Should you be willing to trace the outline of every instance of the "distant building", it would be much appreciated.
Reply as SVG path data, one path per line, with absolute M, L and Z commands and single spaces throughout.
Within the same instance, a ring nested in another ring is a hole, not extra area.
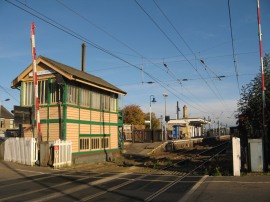
M 8 129 L 13 129 L 14 127 L 14 118 L 13 114 L 6 109 L 3 105 L 0 105 L 0 134 L 4 134 Z
M 186 105 L 184 105 L 183 110 L 183 118 L 181 118 L 173 120 L 168 121 L 168 129 L 171 130 L 172 130 L 172 138 L 174 139 L 178 139 L 189 138 L 206 136 L 204 128 L 205 124 L 207 124 L 210 122 L 206 120 L 201 118 L 189 118 L 188 115 L 188 110 Z
M 127 94 L 120 89 L 100 78 L 45 57 L 41 56 L 37 58 L 38 94 L 40 105 L 40 118 L 42 137 L 42 141 L 67 140 L 72 140 L 72 152 L 74 162 L 90 161 L 97 158 L 97 156 L 104 157 L 113 156 L 114 152 L 119 152 L 118 142 L 119 138 L 119 130 L 123 125 L 118 105 L 119 97 Z M 21 107 L 31 107 L 33 104 L 33 68 L 31 64 L 16 78 L 12 82 L 12 87 L 20 89 Z M 23 125 L 25 137 L 32 137 L 33 133 L 32 127 L 28 125 Z M 37 137 L 37 132 L 35 131 L 34 136 Z

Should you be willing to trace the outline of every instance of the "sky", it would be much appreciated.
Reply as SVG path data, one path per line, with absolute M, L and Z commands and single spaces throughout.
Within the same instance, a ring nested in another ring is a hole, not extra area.
M 257 75 L 261 74 L 256 0 L 158 0 L 91 0 L 87 1 L 79 0 L 0 0 L 0 101 L 9 110 L 20 103 L 20 92 L 16 89 L 11 89 L 11 82 L 26 68 L 31 64 L 30 26 L 33 21 L 36 27 L 35 32 L 37 55 L 42 55 L 80 70 L 81 64 L 81 44 L 86 43 L 86 72 L 102 78 L 128 93 L 121 101 L 121 107 L 134 104 L 139 105 L 146 114 L 151 110 L 158 117 L 166 115 L 172 119 L 176 119 L 176 106 L 178 101 L 180 110 L 180 117 L 182 117 L 184 104 L 188 107 L 188 115 L 192 118 L 210 118 L 213 128 L 218 122 L 223 125 L 232 126 L 236 125 L 237 103 L 241 97 L 241 88 L 246 85 Z M 261 22 L 263 49 L 263 54 L 270 52 L 269 44 L 270 40 L 270 0 L 260 0 Z M 150 103 L 152 96 L 156 99 L 155 103 Z M 162 96 L 167 93 L 167 97 Z

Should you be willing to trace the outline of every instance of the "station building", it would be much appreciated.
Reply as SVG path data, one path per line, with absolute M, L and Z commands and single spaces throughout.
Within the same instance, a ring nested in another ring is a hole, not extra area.
M 188 109 L 186 105 L 184 105 L 183 110 L 183 118 L 173 119 L 172 118 L 169 122 L 168 120 L 168 129 L 172 131 L 172 139 L 188 139 L 196 137 L 204 137 L 206 136 L 205 125 L 210 123 L 208 120 L 200 118 L 192 118 L 188 117 Z
M 104 155 L 113 157 L 115 153 L 119 153 L 119 128 L 123 127 L 123 123 L 119 109 L 119 99 L 127 93 L 100 78 L 43 56 L 37 57 L 38 92 L 40 112 L 41 133 L 42 141 L 72 140 L 72 157 L 75 162 L 84 162 L 92 159 L 103 158 Z M 31 64 L 19 75 L 12 81 L 12 88 L 20 89 L 20 107 L 32 107 L 34 98 L 33 87 L 33 68 Z M 23 133 L 24 137 L 33 137 L 37 138 L 37 132 L 33 128 L 31 124 L 23 124 Z

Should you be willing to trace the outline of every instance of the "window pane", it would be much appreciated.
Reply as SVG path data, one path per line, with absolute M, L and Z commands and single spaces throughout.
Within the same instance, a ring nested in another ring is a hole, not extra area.
M 100 94 L 97 92 L 92 92 L 92 108 L 96 109 L 100 109 Z
M 80 138 L 80 150 L 90 150 L 90 142 L 89 138 Z
M 46 80 L 42 80 L 38 81 L 38 96 L 40 104 L 47 104 L 48 94 L 48 81 Z
M 91 138 L 91 150 L 101 149 L 100 148 L 100 138 Z
M 90 107 L 90 91 L 86 89 L 81 89 L 80 98 L 80 105 Z
M 102 102 L 103 110 L 109 111 L 110 107 L 110 97 L 107 95 L 103 95 L 102 98 L 103 96 Z
M 116 101 L 115 94 L 112 94 L 110 98 L 110 110 L 114 112 L 116 111 Z
M 10 129 L 13 129 L 14 127 L 14 120 L 12 119 L 10 119 Z
M 78 91 L 77 87 L 69 85 L 68 88 L 68 102 L 72 104 L 77 104 L 78 96 Z
M 62 88 L 60 87 L 59 86 L 56 82 L 54 82 L 50 84 L 51 88 L 50 90 L 51 96 L 51 103 L 59 103 L 57 102 L 62 101 Z
M 34 92 L 33 86 L 33 82 L 26 82 L 24 86 L 25 87 L 23 93 L 23 105 L 30 106 L 28 105 L 33 105 L 33 90 Z

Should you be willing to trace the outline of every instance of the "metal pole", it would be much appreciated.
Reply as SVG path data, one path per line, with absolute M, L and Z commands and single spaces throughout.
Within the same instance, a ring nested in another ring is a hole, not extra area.
M 266 103 L 265 102 L 265 93 L 264 74 L 263 58 L 262 43 L 262 34 L 261 30 L 260 13 L 260 4 L 259 0 L 257 0 L 257 12 L 258 28 L 259 42 L 260 54 L 261 72 L 262 93 L 262 120 L 263 124 L 262 143 L 263 161 L 263 168 L 264 172 L 267 172 L 268 170 L 268 162 L 267 154 L 268 156 L 266 149 L 267 151 L 266 142 L 267 142 L 266 139 L 267 138 L 266 133 L 265 114 Z
M 167 137 L 167 128 L 166 115 L 166 97 L 169 95 L 167 93 L 163 93 L 163 95 L 165 99 L 165 118 L 164 116 L 165 120 L 165 140 L 166 142 L 168 138 Z
M 156 101 L 154 97 L 154 95 L 150 95 L 150 130 L 152 129 L 151 118 L 151 102 L 156 102 Z M 151 99 L 153 96 L 153 100 L 151 100 Z
M 34 92 L 34 111 L 36 122 L 36 127 L 38 134 L 38 136 L 41 135 L 40 117 L 39 108 L 38 88 L 37 70 L 36 65 L 36 56 L 35 39 L 35 26 L 34 22 L 32 22 L 31 27 L 31 40 L 32 54 L 32 58 L 33 74 Z M 33 134 L 33 138 L 35 135 L 34 131 L 35 129 L 34 127 Z
M 150 131 L 151 129 L 151 97 L 154 95 L 150 95 Z

